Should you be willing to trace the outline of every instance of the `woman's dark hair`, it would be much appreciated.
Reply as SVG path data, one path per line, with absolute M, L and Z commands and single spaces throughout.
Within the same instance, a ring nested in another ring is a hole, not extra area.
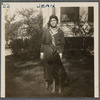
M 54 15 L 52 15 L 49 17 L 48 26 L 48 27 L 52 26 L 50 24 L 50 22 L 52 18 L 56 19 L 56 20 L 58 24 L 58 17 Z

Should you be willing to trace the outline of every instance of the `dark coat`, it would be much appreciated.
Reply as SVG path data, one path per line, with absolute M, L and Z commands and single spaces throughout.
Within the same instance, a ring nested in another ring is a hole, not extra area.
M 61 62 L 60 58 L 58 53 L 63 53 L 64 45 L 65 41 L 64 40 L 64 35 L 62 30 L 60 29 L 58 29 L 58 33 L 57 33 L 54 35 L 55 41 L 56 46 L 55 47 L 52 43 L 52 37 L 49 31 L 49 29 L 44 29 L 43 32 L 42 41 L 41 48 L 41 52 L 45 53 L 44 54 L 43 63 L 44 61 L 44 74 L 45 80 L 48 80 L 46 81 L 51 80 L 52 80 L 54 76 L 54 72 L 55 74 L 54 69 L 55 67 L 56 69 L 56 65 L 58 67 L 60 62 Z

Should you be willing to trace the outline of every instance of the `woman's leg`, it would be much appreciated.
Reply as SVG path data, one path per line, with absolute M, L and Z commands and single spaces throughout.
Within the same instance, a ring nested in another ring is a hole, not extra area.
M 55 79 L 53 79 L 52 87 L 52 91 L 50 92 L 55 93 Z

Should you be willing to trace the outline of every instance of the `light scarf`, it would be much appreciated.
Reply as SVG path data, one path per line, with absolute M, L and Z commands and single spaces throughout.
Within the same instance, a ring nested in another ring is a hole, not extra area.
M 49 29 L 51 30 L 49 30 L 52 37 L 52 43 L 55 47 L 56 45 L 55 44 L 55 40 L 54 35 L 58 33 L 58 26 L 55 30 L 50 27 Z

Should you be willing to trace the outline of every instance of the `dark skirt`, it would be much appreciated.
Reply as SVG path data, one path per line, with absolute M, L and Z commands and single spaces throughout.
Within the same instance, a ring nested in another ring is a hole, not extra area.
M 59 70 L 65 70 L 61 61 L 59 54 L 57 52 L 53 52 L 51 56 L 45 60 L 44 61 L 44 75 L 45 81 L 52 82 L 53 79 L 57 79 L 59 75 Z

